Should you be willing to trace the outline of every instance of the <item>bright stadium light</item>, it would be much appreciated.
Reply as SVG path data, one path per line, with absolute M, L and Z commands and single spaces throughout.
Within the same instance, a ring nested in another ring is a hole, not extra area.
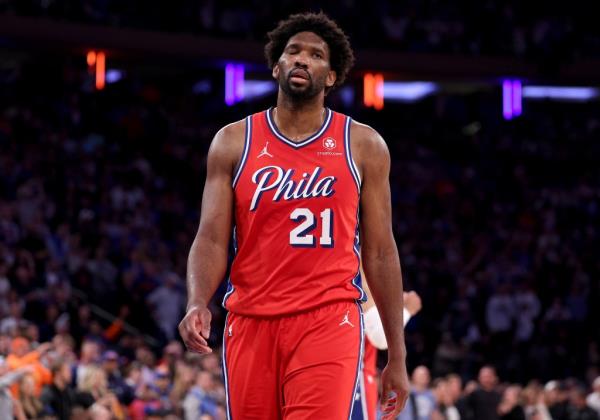
M 503 115 L 504 119 L 508 120 L 512 119 L 513 115 L 512 100 L 512 83 L 508 80 L 503 80 Z
M 531 85 L 523 87 L 523 97 L 530 99 L 549 99 L 571 101 L 588 101 L 600 97 L 600 92 L 599 88 L 587 87 L 549 86 L 537 86 Z
M 243 96 L 245 100 L 248 100 L 265 96 L 276 91 L 277 86 L 274 81 L 250 80 L 245 80 L 243 84 Z
M 349 86 L 345 86 L 338 91 L 340 97 L 344 105 L 348 107 L 352 106 L 354 102 L 355 96 L 355 92 L 353 87 Z
M 244 64 L 227 63 L 225 67 L 225 103 L 230 106 L 244 99 Z
M 413 102 L 421 99 L 437 91 L 439 86 L 433 82 L 425 82 L 421 81 L 413 82 L 391 82 L 387 81 L 383 83 L 383 99 L 388 100 L 406 102 Z
M 504 80 L 502 84 L 503 94 L 503 115 L 504 119 L 509 120 L 522 114 L 522 83 L 518 80 Z
M 379 73 L 375 74 L 370 73 L 366 73 L 363 78 L 363 102 L 365 106 L 374 108 L 377 110 L 383 109 L 384 103 L 384 80 L 383 75 Z
M 96 80 L 95 84 L 98 91 L 104 89 L 106 82 L 106 58 L 104 52 L 97 52 L 96 55 L 96 63 L 95 61 L 96 69 Z
M 105 79 L 107 84 L 115 83 L 122 79 L 123 77 L 123 71 L 115 69 L 110 69 L 108 70 L 107 70 Z
M 517 80 L 512 80 L 512 105 L 513 115 L 516 117 L 521 115 L 522 111 L 522 86 L 521 81 Z

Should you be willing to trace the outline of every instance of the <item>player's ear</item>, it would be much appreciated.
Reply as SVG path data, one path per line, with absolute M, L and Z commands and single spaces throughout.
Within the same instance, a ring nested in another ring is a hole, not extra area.
M 335 83 L 337 79 L 337 75 L 335 71 L 334 70 L 330 70 L 328 73 L 326 80 L 326 87 L 331 88 Z
M 273 66 L 272 73 L 272 77 L 277 80 L 278 80 L 278 78 L 280 70 L 278 64 L 276 64 Z

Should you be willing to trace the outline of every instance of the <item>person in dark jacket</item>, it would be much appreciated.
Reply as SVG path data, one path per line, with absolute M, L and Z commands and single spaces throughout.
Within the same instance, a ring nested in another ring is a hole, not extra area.
M 63 361 L 58 361 L 53 365 L 51 369 L 53 380 L 51 384 L 44 387 L 41 396 L 41 400 L 44 407 L 44 414 L 51 416 L 55 416 L 58 420 L 69 420 L 73 409 L 77 404 L 77 395 L 74 389 L 70 386 L 72 378 L 71 368 L 68 363 Z
M 595 410 L 588 406 L 586 400 L 586 390 L 580 386 L 576 386 L 570 393 L 570 403 L 567 411 L 569 420 L 600 420 L 598 415 Z
M 498 413 L 498 407 L 502 398 L 496 388 L 498 380 L 494 367 L 487 365 L 481 368 L 478 377 L 478 388 L 466 397 L 465 402 L 466 419 L 479 420 L 479 419 L 494 420 L 500 420 Z

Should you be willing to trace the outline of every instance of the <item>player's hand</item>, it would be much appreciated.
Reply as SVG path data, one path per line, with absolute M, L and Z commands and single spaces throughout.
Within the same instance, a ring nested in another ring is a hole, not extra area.
M 212 349 L 208 346 L 207 341 L 210 335 L 211 312 L 206 307 L 202 306 L 191 306 L 187 311 L 186 315 L 180 323 L 178 328 L 181 336 L 188 350 L 202 354 L 211 353 Z
M 412 316 L 413 316 L 420 311 L 422 307 L 422 303 L 421 298 L 414 290 L 409 292 L 405 292 L 403 296 L 404 302 L 404 306 Z
M 390 360 L 384 369 L 381 376 L 382 390 L 381 407 L 383 414 L 382 420 L 388 420 L 395 419 L 403 409 L 409 396 L 410 389 L 408 377 L 404 361 L 398 362 Z

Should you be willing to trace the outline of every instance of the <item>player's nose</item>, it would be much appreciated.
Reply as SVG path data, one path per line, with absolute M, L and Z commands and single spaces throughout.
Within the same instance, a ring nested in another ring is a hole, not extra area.
M 308 68 L 308 59 L 309 57 L 307 52 L 306 51 L 302 51 L 302 52 L 296 55 L 295 57 L 294 66 L 297 67 L 305 69 Z

